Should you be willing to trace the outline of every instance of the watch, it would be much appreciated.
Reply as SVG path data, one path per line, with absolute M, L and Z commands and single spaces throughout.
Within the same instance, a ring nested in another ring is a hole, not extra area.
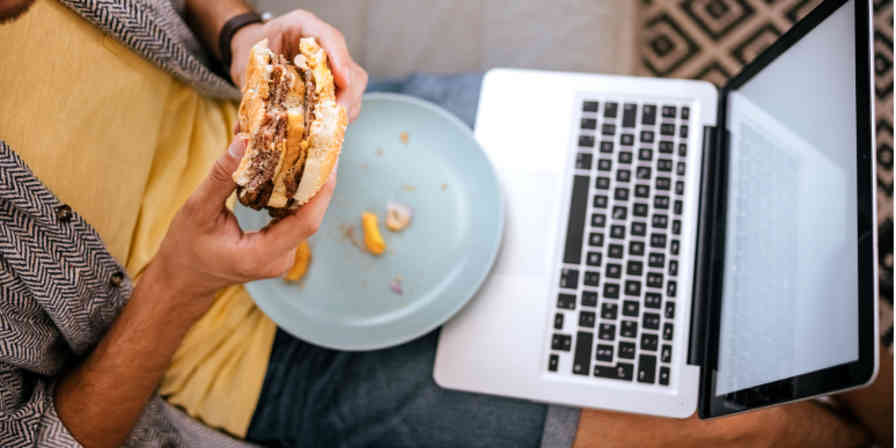
M 224 67 L 225 72 L 229 72 L 232 60 L 231 42 L 237 31 L 248 25 L 258 23 L 263 23 L 263 17 L 254 11 L 239 14 L 231 18 L 223 25 L 219 34 L 219 50 L 221 57 L 221 61 Z

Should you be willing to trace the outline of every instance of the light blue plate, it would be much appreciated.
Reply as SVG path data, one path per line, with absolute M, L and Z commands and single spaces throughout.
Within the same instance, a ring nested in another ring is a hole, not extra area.
M 365 95 L 362 114 L 348 129 L 341 156 L 336 190 L 320 231 L 309 240 L 313 257 L 307 276 L 297 286 L 275 279 L 251 282 L 246 287 L 258 306 L 285 331 L 319 346 L 343 350 L 372 350 L 397 345 L 425 334 L 450 318 L 474 295 L 493 265 L 501 240 L 504 213 L 500 189 L 491 164 L 469 130 L 460 120 L 437 106 L 405 95 L 375 93 Z M 378 258 L 356 247 L 346 236 L 345 228 L 352 227 L 356 241 L 364 241 L 359 218 L 363 211 L 375 212 L 380 218 L 380 228 L 389 249 Z M 384 223 L 386 204 L 391 200 L 410 206 L 415 211 L 411 225 L 398 234 L 386 230 Z M 237 205 L 236 214 L 243 229 L 260 229 L 268 220 L 267 214 Z M 389 287 L 394 278 L 400 278 L 404 294 L 395 294 Z M 408 132 L 408 144 L 402 143 L 401 133 Z

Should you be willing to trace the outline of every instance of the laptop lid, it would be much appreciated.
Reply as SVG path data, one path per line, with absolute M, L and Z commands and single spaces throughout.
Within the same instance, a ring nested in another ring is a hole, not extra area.
M 866 384 L 874 378 L 877 365 L 875 221 L 873 136 L 871 122 L 870 10 L 868 0 L 829 0 L 822 4 L 752 62 L 721 91 L 719 138 L 708 163 L 712 170 L 712 205 L 704 204 L 703 285 L 705 331 L 699 405 L 700 417 L 713 417 L 806 398 Z

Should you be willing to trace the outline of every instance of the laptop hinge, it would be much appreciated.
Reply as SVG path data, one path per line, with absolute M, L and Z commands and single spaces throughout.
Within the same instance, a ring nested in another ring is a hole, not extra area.
M 715 213 L 716 196 L 718 178 L 716 170 L 719 160 L 720 128 L 716 126 L 704 126 L 698 217 L 697 242 L 695 254 L 694 273 L 687 364 L 702 366 L 705 360 L 705 354 L 707 331 L 706 326 L 710 285 L 709 278 L 712 274 L 712 258 L 713 224 Z

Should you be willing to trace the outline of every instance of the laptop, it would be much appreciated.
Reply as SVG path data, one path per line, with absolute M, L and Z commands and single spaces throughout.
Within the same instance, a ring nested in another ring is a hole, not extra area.
M 681 418 L 693 415 L 712 418 L 867 385 L 876 376 L 878 361 L 876 244 L 870 7 L 867 0 L 829 0 L 820 5 L 721 88 L 699 81 L 503 69 L 491 70 L 484 76 L 474 133 L 493 163 L 507 202 L 506 229 L 495 267 L 475 298 L 441 332 L 434 369 L 434 381 L 446 388 L 576 406 Z

